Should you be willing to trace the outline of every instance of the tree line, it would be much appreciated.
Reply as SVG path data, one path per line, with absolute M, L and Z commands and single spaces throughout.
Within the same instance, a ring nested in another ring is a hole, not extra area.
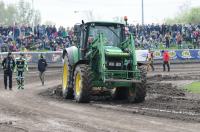
M 6 4 L 2 1 L 0 1 L 0 25 L 12 25 L 16 24 L 25 25 L 30 25 L 34 24 L 35 25 L 40 24 L 41 20 L 41 15 L 39 10 L 37 10 L 33 9 L 31 3 L 27 2 L 23 0 L 21 0 L 17 3 L 13 4 Z
M 195 24 L 200 24 L 200 7 L 195 7 L 182 11 L 179 13 L 173 18 L 169 18 L 164 21 L 168 24 L 177 24 L 175 23 L 184 24 L 190 24 L 188 23 Z

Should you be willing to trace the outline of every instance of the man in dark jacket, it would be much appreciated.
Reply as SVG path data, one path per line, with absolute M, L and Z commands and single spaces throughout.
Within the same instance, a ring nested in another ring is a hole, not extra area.
M 44 74 L 46 70 L 47 65 L 46 58 L 45 60 L 43 56 L 41 53 L 40 58 L 38 62 L 38 66 L 39 76 L 42 83 L 43 86 L 44 84 Z
M 2 61 L 2 65 L 4 72 L 4 85 L 6 90 L 7 88 L 7 79 L 9 76 L 9 89 L 12 90 L 12 76 L 15 65 L 15 62 L 13 58 L 12 59 L 12 55 L 11 52 L 9 52 L 7 57 L 3 59 L 5 60 Z

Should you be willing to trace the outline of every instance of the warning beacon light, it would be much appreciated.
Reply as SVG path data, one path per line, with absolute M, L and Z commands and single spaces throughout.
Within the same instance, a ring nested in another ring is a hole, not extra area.
M 128 17 L 126 16 L 124 16 L 124 20 L 127 26 Z

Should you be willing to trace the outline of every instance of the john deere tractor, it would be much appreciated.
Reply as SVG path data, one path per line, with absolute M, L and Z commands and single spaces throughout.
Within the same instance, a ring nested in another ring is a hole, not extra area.
M 74 26 L 75 38 L 75 45 L 63 50 L 63 54 L 62 56 L 64 61 L 63 65 L 62 86 L 62 90 L 64 98 L 69 99 L 74 99 L 80 103 L 84 103 L 89 102 L 93 89 L 102 87 L 108 89 L 112 89 L 112 95 L 114 99 L 126 99 L 131 102 L 135 102 L 137 103 L 145 101 L 146 91 L 146 71 L 137 63 L 134 43 L 134 39 L 132 35 L 127 35 L 126 30 L 126 25 L 120 23 L 102 22 L 92 22 L 84 23 Z

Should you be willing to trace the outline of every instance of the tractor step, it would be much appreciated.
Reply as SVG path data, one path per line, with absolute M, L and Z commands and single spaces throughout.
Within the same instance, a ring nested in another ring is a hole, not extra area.
M 137 80 L 133 79 L 132 80 L 118 79 L 105 79 L 105 82 L 124 82 L 137 83 L 141 83 L 141 80 Z

